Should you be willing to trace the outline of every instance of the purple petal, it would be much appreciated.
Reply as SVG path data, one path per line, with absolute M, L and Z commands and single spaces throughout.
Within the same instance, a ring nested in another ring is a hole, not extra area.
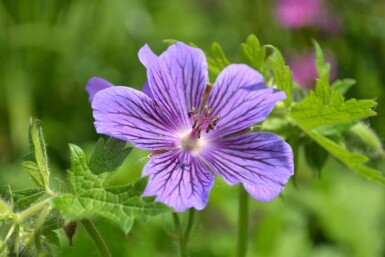
M 147 69 L 148 82 L 155 100 L 160 107 L 162 108 L 169 119 L 174 121 L 182 129 L 189 129 L 191 125 L 187 115 L 193 106 L 197 109 L 200 107 L 207 82 L 207 63 L 204 55 L 202 51 L 182 43 L 176 43 L 168 48 L 160 57 L 156 56 L 147 45 L 143 46 L 139 52 L 139 59 Z
M 152 94 L 151 90 L 147 81 L 146 81 L 142 88 L 142 92 L 144 93 L 151 98 L 154 98 Z
M 269 201 L 275 198 L 283 190 L 283 186 L 294 173 L 293 160 L 293 154 L 290 145 L 274 134 L 270 133 L 261 132 L 259 133 L 250 133 L 235 137 L 222 139 L 217 141 L 210 142 L 202 155 L 208 167 L 215 173 L 221 175 L 228 184 L 232 185 L 241 182 L 252 197 L 261 201 Z
M 87 82 L 86 86 L 86 90 L 89 95 L 89 102 L 92 103 L 92 101 L 96 93 L 104 89 L 115 86 L 109 82 L 108 81 L 98 77 L 93 77 Z
M 248 66 L 243 64 L 233 64 L 226 67 L 219 75 L 214 85 L 207 101 L 208 107 L 212 109 L 212 115 L 219 115 L 220 119 L 217 123 L 217 129 L 208 134 L 209 138 L 214 138 L 228 135 L 242 130 L 249 127 L 255 123 L 264 120 L 270 113 L 277 102 L 286 98 L 285 92 L 266 87 L 263 83 L 263 79 L 262 75 Z
M 159 108 L 154 101 L 142 92 L 128 87 L 117 86 L 105 89 L 96 94 L 92 103 L 93 113 L 95 120 L 95 126 L 98 133 L 107 135 L 130 142 L 139 148 L 153 150 L 169 149 L 175 147 L 175 143 L 177 138 L 177 133 L 175 129 Z
M 207 170 L 199 159 L 191 154 L 180 150 L 174 150 L 154 157 L 145 165 L 143 172 L 143 176 L 151 175 L 149 181 L 143 195 L 148 196 L 157 195 L 156 200 L 164 203 L 172 207 L 178 212 L 182 212 L 189 208 L 193 207 L 199 210 L 203 209 L 207 204 L 209 193 L 213 185 L 214 180 L 214 176 L 209 172 Z

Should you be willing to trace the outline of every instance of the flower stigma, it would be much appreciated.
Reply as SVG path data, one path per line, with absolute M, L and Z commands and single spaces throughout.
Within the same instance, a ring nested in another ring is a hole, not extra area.
M 191 130 L 186 133 L 182 133 L 181 138 L 181 147 L 186 150 L 191 151 L 197 151 L 205 144 L 205 140 L 202 136 L 202 131 L 206 131 L 206 135 L 211 130 L 216 129 L 216 125 L 220 117 L 219 115 L 210 115 L 212 111 L 206 104 L 203 109 L 203 113 L 198 113 L 194 106 L 188 113 L 188 116 L 192 122 L 192 126 Z

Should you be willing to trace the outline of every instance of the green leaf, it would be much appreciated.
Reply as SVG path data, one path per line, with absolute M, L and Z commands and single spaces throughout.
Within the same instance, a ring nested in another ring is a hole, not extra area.
M 215 42 L 211 45 L 210 52 L 210 53 L 206 55 L 208 63 L 210 75 L 210 79 L 213 81 L 224 68 L 230 64 L 230 62 L 225 55 L 219 43 Z
M 30 145 L 33 155 L 33 161 L 27 161 L 23 163 L 23 167 L 32 178 L 35 183 L 40 187 L 45 188 L 48 192 L 49 188 L 49 174 L 48 159 L 42 129 L 40 125 L 40 121 L 31 118 L 30 121 L 29 133 Z
M 274 52 L 270 55 L 268 59 L 268 63 L 270 64 L 273 75 L 273 77 L 278 89 L 281 90 L 285 92 L 287 97 L 284 101 L 285 106 L 287 109 L 291 107 L 293 99 L 293 83 L 292 74 L 290 68 L 286 65 L 281 53 L 278 49 L 272 46 L 268 46 L 268 47 L 273 49 Z
M 34 202 L 44 195 L 45 191 L 43 189 L 37 188 L 32 188 L 28 189 L 24 189 L 20 190 L 12 191 L 12 196 L 15 210 L 21 210 L 25 209 L 31 205 Z
M 344 79 L 340 80 L 336 80 L 330 87 L 331 89 L 332 90 L 343 95 L 355 84 L 356 84 L 356 81 L 352 79 Z
M 98 174 L 105 172 L 110 172 L 116 169 L 121 166 L 121 165 L 132 149 L 133 147 L 125 148 L 126 142 L 111 137 L 106 141 L 102 138 L 100 138 L 96 145 L 89 162 L 90 169 L 93 173 Z
M 324 55 L 322 50 L 319 44 L 314 40 L 313 39 L 313 43 L 315 48 L 316 66 L 319 77 L 319 80 L 328 85 L 329 86 L 330 65 L 330 64 L 325 62 Z
M 147 183 L 147 178 L 142 178 L 135 183 L 123 186 L 111 187 L 105 187 L 105 176 L 93 174 L 88 168 L 84 152 L 78 147 L 74 145 L 70 145 L 71 157 L 71 171 L 69 171 L 69 178 L 70 184 L 75 194 L 67 193 L 53 199 L 52 203 L 57 209 L 61 210 L 64 216 L 67 221 L 95 217 L 100 217 L 108 220 L 119 227 L 126 233 L 130 230 L 135 219 L 160 214 L 170 209 L 162 203 L 154 202 L 152 198 L 144 197 L 140 197 Z
M 345 147 L 340 145 L 325 137 L 315 132 L 307 132 L 308 135 L 326 150 L 334 156 L 348 167 L 354 171 L 355 171 L 369 180 L 373 180 L 381 184 L 385 185 L 385 177 L 381 172 L 369 167 L 364 165 L 369 159 L 365 156 L 360 154 L 349 152 Z
M 304 130 L 310 130 L 317 127 L 329 125 L 328 130 L 340 131 L 342 127 L 337 127 L 343 125 L 349 126 L 349 123 L 372 116 L 376 114 L 372 109 L 376 104 L 373 100 L 362 100 L 350 99 L 346 101 L 341 94 L 332 90 L 325 83 L 318 83 L 316 87 L 315 91 L 310 91 L 309 95 L 303 100 L 294 105 L 291 111 L 291 117 L 295 119 Z M 331 125 L 338 125 L 334 129 Z
M 259 71 L 261 71 L 266 57 L 266 48 L 260 45 L 260 43 L 258 39 L 255 35 L 249 35 L 245 43 L 242 43 L 240 47 L 241 47 L 241 58 L 242 62 Z
M 314 169 L 320 172 L 322 168 L 325 164 L 328 158 L 328 152 L 326 151 L 313 141 L 311 141 L 305 145 L 305 155 L 307 163 Z
M 32 179 L 34 183 L 38 186 L 42 188 L 45 188 L 45 185 L 44 178 L 38 166 L 35 162 L 31 161 L 26 161 L 22 163 L 22 168 L 23 166 L 24 171 L 26 171 Z

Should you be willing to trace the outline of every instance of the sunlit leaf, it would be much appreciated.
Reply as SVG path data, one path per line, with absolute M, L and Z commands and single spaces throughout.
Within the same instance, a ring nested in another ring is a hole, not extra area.
M 286 99 L 284 100 L 285 106 L 286 108 L 290 108 L 292 104 L 293 98 L 293 83 L 292 74 L 289 67 L 286 65 L 281 53 L 278 49 L 272 46 L 268 46 L 268 47 L 273 49 L 274 52 L 269 56 L 268 60 L 270 64 L 270 67 L 272 71 L 274 80 L 276 85 L 278 89 L 284 91 L 286 94 Z
M 346 101 L 342 95 L 332 90 L 324 83 L 319 83 L 316 87 L 315 91 L 310 91 L 308 96 L 303 100 L 294 105 L 291 111 L 291 115 L 305 130 L 309 130 L 319 126 L 349 124 L 358 120 L 370 117 L 376 114 L 372 109 L 376 104 L 373 100 L 362 100 L 350 99 Z M 336 128 L 337 132 L 341 128 Z
M 87 165 L 84 153 L 80 148 L 74 145 L 70 145 L 71 155 L 71 169 L 68 173 L 71 186 L 75 194 L 67 193 L 63 194 L 52 201 L 53 205 L 62 212 L 67 221 L 85 219 L 83 218 L 100 217 L 106 219 L 119 227 L 126 233 L 130 230 L 135 219 L 160 214 L 170 209 L 163 204 L 154 202 L 152 198 L 145 197 L 141 197 L 147 182 L 147 178 L 143 178 L 132 184 L 123 186 L 105 187 L 105 176 L 92 174 Z
M 324 55 L 322 50 L 319 44 L 314 40 L 313 43 L 315 50 L 316 64 L 316 68 L 319 76 L 319 80 L 328 85 L 329 87 L 329 82 L 330 68 L 331 68 L 330 64 L 325 62 Z
M 219 43 L 215 42 L 211 45 L 211 46 L 209 54 L 206 54 L 207 59 L 209 68 L 211 82 L 212 80 L 213 82 L 218 75 L 224 68 L 230 64 L 230 62 L 225 55 Z
M 266 57 L 266 49 L 265 47 L 260 45 L 260 43 L 258 39 L 255 35 L 249 35 L 245 43 L 242 43 L 240 47 L 241 47 L 241 58 L 242 62 L 259 71 L 261 71 Z
M 356 81 L 352 79 L 341 79 L 343 80 L 338 80 L 334 81 L 330 87 L 332 90 L 343 95 L 356 83 Z

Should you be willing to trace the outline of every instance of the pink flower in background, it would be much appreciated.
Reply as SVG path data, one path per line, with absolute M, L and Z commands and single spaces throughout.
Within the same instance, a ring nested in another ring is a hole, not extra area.
M 326 8 L 324 0 L 278 0 L 276 5 L 275 14 L 276 18 L 280 24 L 282 26 L 287 28 L 298 29 L 305 27 L 317 27 L 331 33 L 337 32 L 340 28 L 340 21 L 330 10 Z
M 315 86 L 318 75 L 316 68 L 315 60 L 315 56 L 314 52 L 309 50 L 298 54 L 292 55 L 288 59 L 288 64 L 291 69 L 293 76 L 293 80 L 300 85 L 303 89 L 311 89 Z M 331 67 L 330 76 L 330 80 L 334 79 L 336 75 L 336 61 L 333 53 L 329 51 L 325 51 L 325 58 L 326 62 L 330 63 Z

